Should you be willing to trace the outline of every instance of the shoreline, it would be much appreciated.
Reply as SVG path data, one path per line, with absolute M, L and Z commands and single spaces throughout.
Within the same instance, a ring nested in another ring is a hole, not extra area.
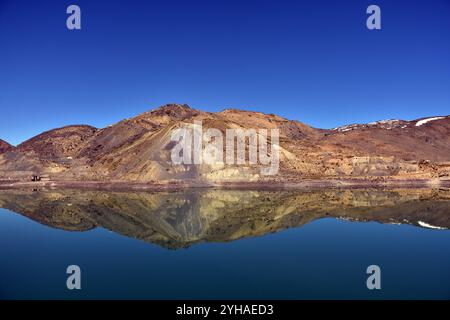
M 78 189 L 114 191 L 177 191 L 187 189 L 214 189 L 255 190 L 274 190 L 307 189 L 344 189 L 367 188 L 443 188 L 450 187 L 450 179 L 384 179 L 380 180 L 360 179 L 305 179 L 300 181 L 280 182 L 271 181 L 249 182 L 242 181 L 230 182 L 180 182 L 152 183 L 121 181 L 74 181 L 62 180 L 33 182 L 29 181 L 0 181 L 0 190 L 36 188 L 61 189 Z

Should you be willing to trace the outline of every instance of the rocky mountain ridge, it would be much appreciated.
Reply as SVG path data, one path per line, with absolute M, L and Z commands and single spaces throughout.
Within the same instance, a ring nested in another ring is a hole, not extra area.
M 118 181 L 148 183 L 174 183 L 178 181 L 207 182 L 276 182 L 299 181 L 305 179 L 337 179 L 346 178 L 369 179 L 429 179 L 450 180 L 450 116 L 437 116 L 409 121 L 395 119 L 345 126 L 329 130 L 314 128 L 298 121 L 290 120 L 271 114 L 233 109 L 227 109 L 217 113 L 197 110 L 185 105 L 169 104 L 101 129 L 86 125 L 74 125 L 47 131 L 14 147 L 0 140 L 0 181 L 28 181 L 32 175 L 42 176 L 51 181 Z M 174 142 L 170 140 L 173 130 L 200 120 L 204 128 L 215 128 L 223 132 L 227 129 L 280 129 L 280 159 L 278 175 L 264 176 L 260 174 L 261 164 L 251 165 L 210 165 L 204 164 L 174 165 L 170 157 Z

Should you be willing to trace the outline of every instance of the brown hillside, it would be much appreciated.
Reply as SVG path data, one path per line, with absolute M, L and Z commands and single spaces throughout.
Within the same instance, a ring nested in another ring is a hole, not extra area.
M 0 178 L 13 177 L 28 179 L 30 173 L 48 174 L 51 180 L 76 180 L 152 182 L 187 181 L 198 182 L 230 182 L 269 181 L 286 182 L 307 179 L 350 178 L 370 179 L 388 178 L 409 179 L 428 178 L 450 179 L 450 116 L 426 118 L 412 121 L 398 120 L 387 120 L 364 124 L 349 125 L 329 130 L 317 129 L 297 121 L 293 121 L 271 114 L 230 109 L 215 113 L 193 109 L 186 105 L 169 104 L 101 129 L 88 126 L 69 126 L 45 132 L 21 144 L 16 149 L 6 145 L 0 155 Z M 275 176 L 263 176 L 260 172 L 261 165 L 221 165 L 193 164 L 174 165 L 171 160 L 171 152 L 175 144 L 171 139 L 173 129 L 188 126 L 195 121 L 202 121 L 203 129 L 216 128 L 224 133 L 228 128 L 253 129 L 280 129 L 280 169 Z

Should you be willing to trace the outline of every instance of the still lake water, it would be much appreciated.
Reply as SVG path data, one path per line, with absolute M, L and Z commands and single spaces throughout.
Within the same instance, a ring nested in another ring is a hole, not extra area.
M 233 191 L 211 190 L 163 193 L 135 192 L 131 193 L 69 190 L 46 190 L 38 191 L 0 190 L 0 299 L 298 299 L 347 299 L 422 298 L 450 299 L 450 189 L 359 190 L 279 191 Z M 66 267 L 73 264 L 81 267 L 82 290 L 66 289 Z M 366 268 L 374 264 L 381 267 L 381 290 L 368 290 Z

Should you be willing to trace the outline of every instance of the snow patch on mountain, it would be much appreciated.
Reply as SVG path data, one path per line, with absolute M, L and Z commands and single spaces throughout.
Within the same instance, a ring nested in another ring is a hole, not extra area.
M 353 130 L 369 128 L 378 128 L 383 129 L 390 130 L 394 128 L 406 128 L 408 123 L 407 121 L 396 119 L 389 119 L 385 120 L 381 120 L 364 124 L 352 124 L 334 128 L 332 130 L 341 132 L 345 132 Z
M 429 118 L 423 119 L 419 121 L 415 124 L 416 127 L 420 126 L 429 122 L 432 121 L 443 119 L 446 117 L 431 117 L 433 118 Z
M 344 132 L 359 128 L 359 127 L 363 125 L 357 124 L 349 124 L 351 125 L 347 125 L 339 127 L 334 128 L 331 130 L 341 131 L 339 132 Z
M 369 123 L 367 124 L 372 126 L 374 125 L 383 124 L 395 124 L 401 121 L 397 119 L 388 119 L 386 120 L 381 120 Z

